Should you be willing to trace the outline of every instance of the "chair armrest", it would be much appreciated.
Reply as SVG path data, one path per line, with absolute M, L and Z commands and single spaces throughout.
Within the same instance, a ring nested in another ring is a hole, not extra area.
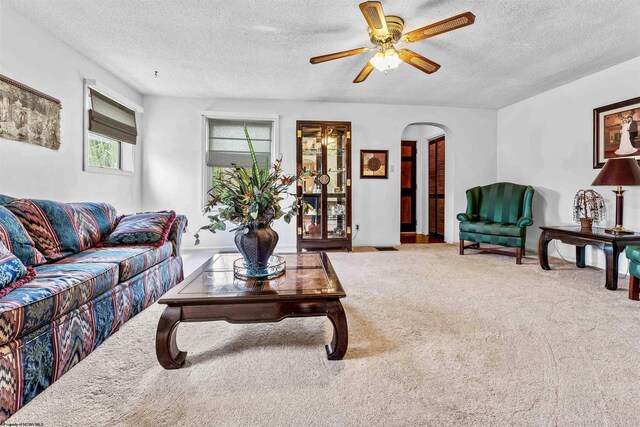
M 517 226 L 520 227 L 524 227 L 533 225 L 533 219 L 530 217 L 521 217 L 516 223 Z
M 516 224 L 518 227 L 522 227 L 529 226 L 533 225 L 532 212 L 532 201 L 535 191 L 532 186 L 527 186 L 524 194 L 523 203 L 523 210 L 522 217 L 518 220 Z
M 479 215 L 474 213 L 461 213 L 457 214 L 457 219 L 461 222 L 478 221 L 479 219 Z
M 625 252 L 626 257 L 629 261 L 633 261 L 634 263 L 638 263 L 640 260 L 640 245 L 631 245 L 626 247 Z M 638 273 L 637 270 L 634 274 L 634 276 L 638 277 Z M 632 273 L 631 270 L 630 273 Z
M 168 236 L 168 240 L 172 243 L 173 249 L 173 255 L 176 256 L 180 255 L 181 251 L 181 245 L 183 233 L 185 232 L 188 225 L 188 221 L 186 216 L 182 215 L 176 215 L 176 218 L 169 232 Z

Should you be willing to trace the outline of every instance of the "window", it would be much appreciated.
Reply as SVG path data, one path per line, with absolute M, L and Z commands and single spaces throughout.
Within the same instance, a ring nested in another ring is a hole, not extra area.
M 233 162 L 241 167 L 252 168 L 252 161 L 243 125 L 246 125 L 258 162 L 261 167 L 271 161 L 272 125 L 271 121 L 241 121 L 231 120 L 209 119 L 209 144 L 207 156 L 207 166 L 222 168 L 229 168 Z
M 133 172 L 135 145 L 137 141 L 137 131 L 136 112 L 119 102 L 90 86 L 87 86 L 87 104 L 84 171 L 114 173 L 122 173 L 129 174 Z
M 120 149 L 121 141 L 114 140 L 91 132 L 88 135 L 89 140 L 88 153 L 88 162 L 89 166 L 116 169 L 120 169 L 121 157 Z
M 276 151 L 277 115 L 243 116 L 235 114 L 212 113 L 205 114 L 206 136 L 205 156 L 206 168 L 204 183 L 205 203 L 207 199 L 206 193 L 212 186 L 213 175 L 223 169 L 230 169 L 232 163 L 249 169 L 253 166 L 244 130 L 245 124 L 252 142 L 257 160 L 261 168 L 270 167 L 275 159 L 273 155 Z

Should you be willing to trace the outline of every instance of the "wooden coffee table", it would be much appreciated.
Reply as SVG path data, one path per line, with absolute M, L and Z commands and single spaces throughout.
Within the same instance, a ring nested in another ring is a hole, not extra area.
M 277 322 L 288 317 L 328 316 L 333 325 L 333 339 L 326 347 L 328 360 L 341 360 L 346 353 L 348 344 L 348 334 L 347 321 L 340 299 L 346 295 L 327 255 L 321 253 L 282 254 L 286 261 L 286 270 L 284 275 L 273 280 L 250 279 L 245 281 L 234 278 L 233 261 L 239 258 L 240 254 L 218 254 L 208 263 L 161 298 L 158 302 L 167 305 L 159 321 L 156 338 L 156 351 L 158 360 L 165 369 L 178 369 L 184 364 L 187 353 L 178 349 L 176 342 L 177 325 L 181 322 L 197 322 L 222 320 L 232 323 L 250 323 Z

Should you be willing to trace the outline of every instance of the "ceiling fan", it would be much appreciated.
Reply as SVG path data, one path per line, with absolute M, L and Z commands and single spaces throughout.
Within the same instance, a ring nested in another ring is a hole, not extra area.
M 380 1 L 368 1 L 358 5 L 369 26 L 370 41 L 377 47 L 371 48 L 365 47 L 313 57 L 309 60 L 312 64 L 316 64 L 333 60 L 361 54 L 374 49 L 379 50 L 365 65 L 352 83 L 358 83 L 363 82 L 375 68 L 385 73 L 396 68 L 402 61 L 428 74 L 434 73 L 439 69 L 440 65 L 408 49 L 396 50 L 394 43 L 411 43 L 425 39 L 470 25 L 474 23 L 476 17 L 470 12 L 466 12 L 411 31 L 403 35 L 404 23 L 402 18 L 395 16 L 385 16 Z

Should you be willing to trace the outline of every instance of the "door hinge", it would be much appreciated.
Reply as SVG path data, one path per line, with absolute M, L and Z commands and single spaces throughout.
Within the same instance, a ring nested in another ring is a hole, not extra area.
M 298 130 L 297 132 L 297 136 L 298 138 L 302 137 L 302 133 L 301 130 Z
M 350 187 L 351 185 L 351 179 L 347 179 L 346 183 L 347 187 Z
M 303 228 L 299 227 L 297 229 L 297 233 L 300 237 L 302 234 L 302 229 Z
M 351 133 L 352 132 L 348 131 L 346 133 L 346 138 L 350 139 L 351 137 Z
M 346 230 L 347 234 L 351 234 L 351 228 L 349 225 Z

